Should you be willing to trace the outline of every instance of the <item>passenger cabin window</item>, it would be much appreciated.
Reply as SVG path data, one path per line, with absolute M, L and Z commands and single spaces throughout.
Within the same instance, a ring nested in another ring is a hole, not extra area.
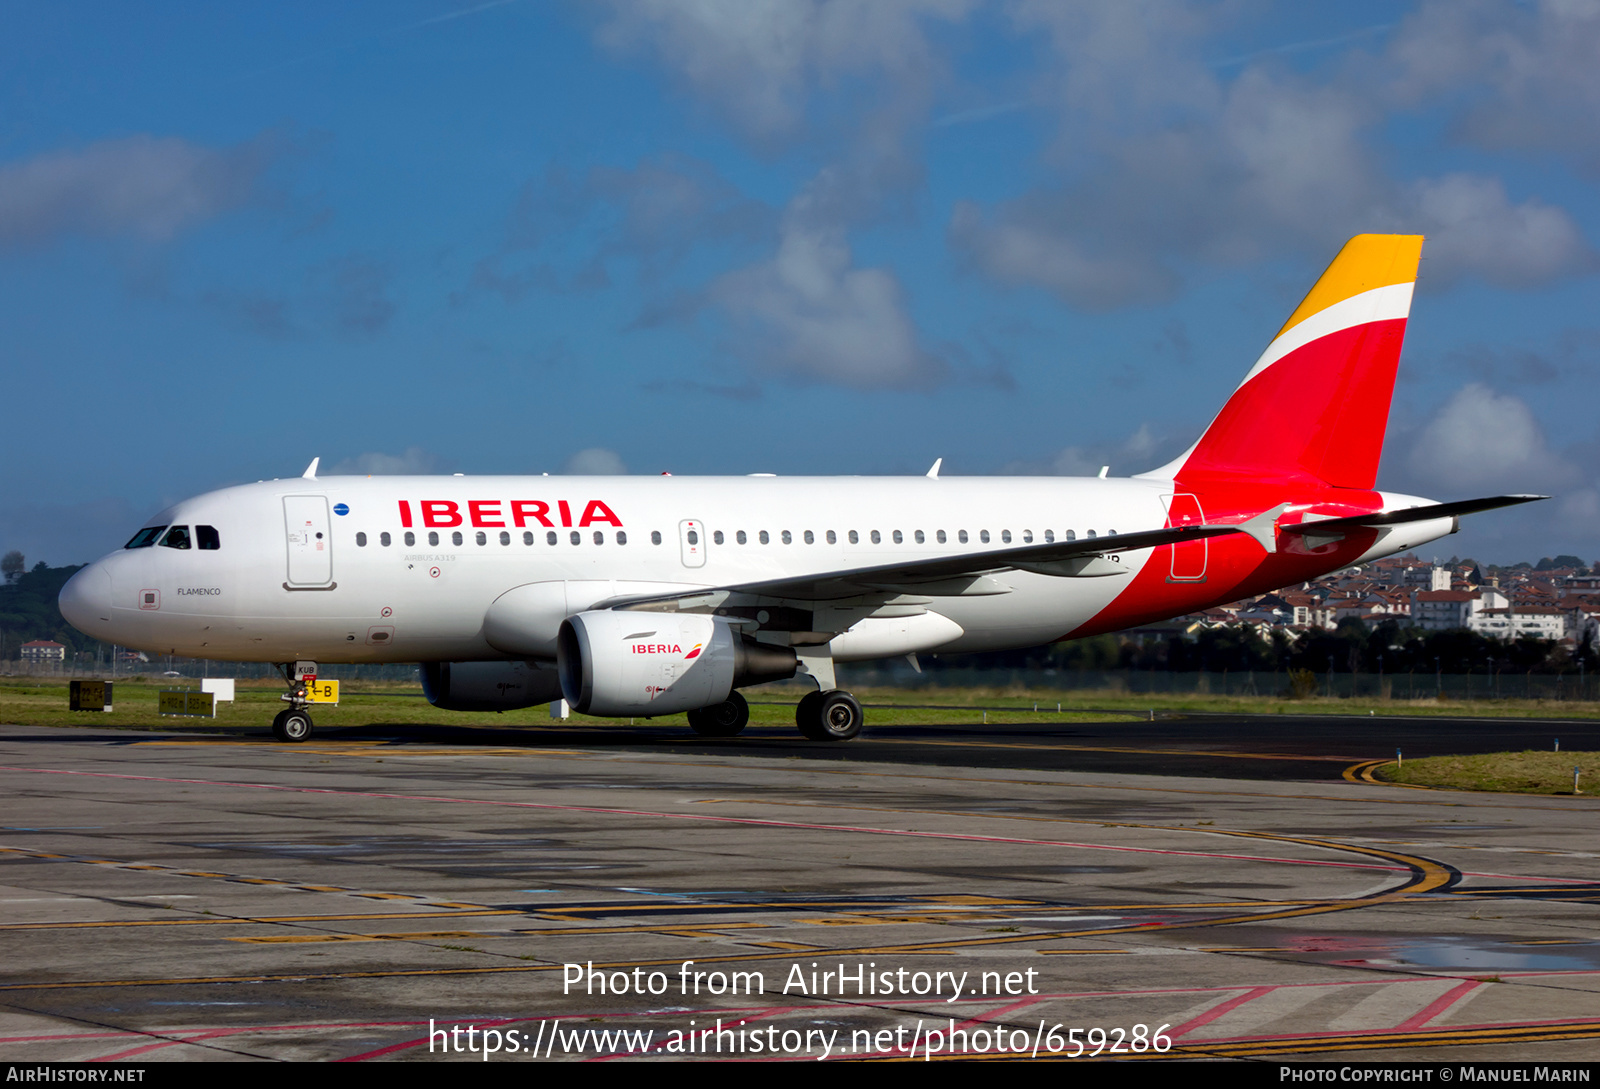
M 738 544 L 743 545 L 747 543 L 747 535 L 745 531 L 741 530 L 736 532 L 735 539 Z
M 980 542 L 985 544 L 990 543 L 990 535 L 989 531 L 985 529 L 986 530 L 981 530 L 979 536 Z
M 509 546 L 511 543 L 511 536 L 509 532 L 505 531 L 501 531 L 499 534 L 499 543 L 503 546 Z
M 482 546 L 486 545 L 487 541 L 487 534 L 483 531 L 478 531 L 475 535 L 475 540 L 477 545 Z
M 828 530 L 826 533 L 826 542 L 831 545 L 837 544 L 837 536 L 834 530 Z
M 191 547 L 190 533 L 187 526 L 174 525 L 169 529 L 160 542 L 161 546 L 175 549 L 186 550 Z
M 458 546 L 462 545 L 464 540 L 463 535 L 460 531 L 454 531 L 451 538 L 454 545 Z
M 967 544 L 969 540 L 968 532 L 965 529 L 958 531 L 958 542 L 962 544 Z
M 921 544 L 925 543 L 925 536 L 923 530 L 916 530 L 914 533 L 914 539 L 916 543 Z
M 1002 530 L 1001 537 L 1002 542 L 1008 544 L 1012 541 L 1011 531 L 1007 530 Z
M 627 541 L 627 535 L 625 531 L 618 531 L 616 534 L 616 543 L 619 545 L 626 545 Z
M 552 530 L 546 533 L 547 544 L 554 547 L 558 542 L 558 534 Z
M 439 543 L 439 534 L 435 531 L 430 531 L 428 535 L 428 542 L 430 546 L 437 546 Z
M 380 545 L 383 547 L 390 547 L 392 543 L 392 538 L 390 533 L 385 531 L 380 534 Z
M 1044 537 L 1045 543 L 1054 543 L 1055 539 L 1054 530 L 1046 530 L 1044 533 Z
M 534 534 L 530 531 L 524 531 L 522 538 L 525 546 L 533 546 L 535 538 Z
M 571 544 L 576 546 L 581 544 L 581 535 L 578 531 L 574 530 L 569 534 Z
M 1031 530 L 1024 530 L 1022 533 L 1022 542 L 1031 544 L 1033 541 L 1033 534 Z
M 415 534 L 409 531 L 404 534 L 404 546 L 411 547 L 415 546 Z
M 880 544 L 882 540 L 880 531 L 874 529 L 870 534 L 871 543 L 876 544 Z
M 604 542 L 604 533 L 597 530 L 593 532 L 593 541 L 595 545 L 602 545 Z M 692 532 L 690 537 L 693 537 Z
M 651 531 L 651 542 L 655 545 L 660 545 L 662 542 L 662 534 L 658 531 Z M 554 534 L 551 534 L 553 544 Z
M 166 525 L 142 528 L 124 545 L 125 549 L 132 549 L 148 547 L 152 546 L 166 528 Z
M 857 530 L 850 530 L 848 533 L 848 540 L 851 545 L 859 544 L 859 535 Z
M 770 543 L 770 537 L 768 531 L 763 530 L 758 533 L 758 539 L 761 544 L 765 545 Z
M 792 536 L 790 530 L 785 530 L 781 532 L 781 539 L 783 544 L 787 545 L 792 543 Z
M 357 532 L 355 536 L 355 542 L 358 547 L 366 547 L 367 543 L 367 535 L 363 532 Z
M 805 530 L 803 536 L 804 542 L 809 545 L 815 543 L 815 539 L 813 531 L 809 530 Z
M 939 544 L 943 544 L 947 543 L 947 536 L 945 531 L 943 529 L 936 531 L 936 539 Z
M 724 544 L 724 536 L 723 531 L 719 530 L 713 532 L 713 543 L 720 545 Z
M 215 527 L 204 525 L 195 526 L 196 534 L 196 544 L 199 550 L 220 550 L 220 536 Z

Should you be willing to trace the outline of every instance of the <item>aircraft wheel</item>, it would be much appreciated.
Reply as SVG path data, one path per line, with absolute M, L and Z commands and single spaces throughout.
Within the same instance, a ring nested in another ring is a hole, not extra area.
M 838 689 L 823 693 L 813 693 L 819 698 L 807 708 L 805 699 L 797 709 L 797 720 L 802 709 L 810 712 L 806 720 L 799 723 L 801 732 L 810 739 L 820 741 L 847 741 L 859 735 L 863 724 L 863 713 L 859 704 L 850 693 Z
M 295 710 L 284 710 L 275 717 L 272 727 L 274 736 L 280 741 L 294 743 L 304 742 L 311 737 L 314 729 L 312 720 L 307 712 Z
M 734 690 L 724 702 L 688 712 L 687 716 L 690 725 L 698 735 L 708 737 L 733 737 L 742 732 L 749 720 L 749 705 L 742 695 Z
M 811 740 L 819 740 L 820 721 L 817 714 L 817 709 L 824 695 L 822 691 L 812 691 L 803 696 L 797 705 L 795 715 L 796 725 L 802 735 Z

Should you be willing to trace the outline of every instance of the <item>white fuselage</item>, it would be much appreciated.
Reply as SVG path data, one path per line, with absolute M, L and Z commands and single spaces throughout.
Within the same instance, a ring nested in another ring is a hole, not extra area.
M 74 576 L 60 600 L 74 626 L 104 641 L 156 652 L 229 660 L 359 662 L 504 660 L 552 657 L 561 618 L 614 598 L 730 586 L 1163 527 L 1174 484 L 1146 478 L 703 478 L 663 477 L 337 477 L 279 480 L 219 490 L 174 505 L 148 525 L 188 527 L 189 548 L 158 543 L 114 552 Z M 1065 578 L 1008 569 L 981 592 L 954 594 L 921 603 L 937 619 L 901 636 L 850 632 L 834 642 L 839 661 L 918 651 L 970 652 L 1036 645 L 1068 635 L 1109 608 L 1153 558 L 1149 548 L 1114 557 L 1127 574 Z M 507 641 L 485 630 L 491 607 L 513 588 L 549 613 L 518 613 L 519 623 L 549 626 Z M 1445 524 L 1421 523 L 1365 552 L 1385 555 L 1449 531 Z M 1197 585 L 1180 585 L 1169 616 L 1195 606 Z M 1135 611 L 1151 612 L 1148 592 Z
M 571 612 L 616 595 L 720 586 L 1011 547 L 1021 544 L 1161 527 L 1171 486 L 1146 480 L 1045 478 L 696 478 L 664 477 L 336 477 L 271 481 L 208 493 L 168 508 L 149 524 L 215 527 L 219 548 L 149 546 L 115 552 L 80 573 L 78 592 L 62 598 L 73 624 L 106 641 L 165 653 L 240 660 L 367 662 L 509 658 L 485 639 L 484 618 L 491 604 L 507 590 L 532 583 L 582 583 Z M 939 599 L 937 610 L 960 626 L 961 634 L 946 649 L 964 651 L 1031 645 L 1059 637 L 1104 608 L 1128 582 L 1126 577 L 1064 579 L 1011 571 L 1004 580 L 1013 593 Z M 330 511 L 309 559 L 296 559 L 300 496 Z M 1122 558 L 1132 571 L 1148 557 L 1148 551 Z M 698 522 L 698 547 L 685 539 Z

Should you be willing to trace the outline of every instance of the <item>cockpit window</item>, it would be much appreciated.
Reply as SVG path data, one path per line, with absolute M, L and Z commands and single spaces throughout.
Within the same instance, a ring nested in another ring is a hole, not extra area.
M 148 547 L 152 546 L 160 535 L 167 527 L 164 525 L 142 528 L 125 545 L 125 549 L 132 549 Z
M 220 550 L 220 537 L 215 527 L 204 525 L 195 526 L 196 545 L 201 550 Z
M 192 546 L 188 526 L 174 525 L 167 532 L 160 541 L 161 546 L 170 548 L 186 550 Z

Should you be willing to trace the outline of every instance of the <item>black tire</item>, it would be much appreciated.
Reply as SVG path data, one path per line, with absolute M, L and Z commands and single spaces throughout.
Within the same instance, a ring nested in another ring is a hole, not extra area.
M 813 691 L 806 694 L 797 705 L 795 715 L 796 725 L 802 735 L 811 740 L 822 740 L 818 708 L 822 700 L 824 693 L 820 691 Z
M 829 741 L 848 741 L 860 734 L 864 719 L 861 707 L 850 693 L 838 690 L 826 693 L 821 703 L 819 716 L 821 739 Z
M 707 707 L 689 711 L 687 715 L 689 723 L 696 733 L 705 737 L 733 737 L 742 732 L 749 720 L 749 705 L 742 695 L 734 690 L 724 702 Z
M 850 693 L 838 689 L 826 692 L 810 693 L 797 707 L 797 724 L 802 734 L 811 740 L 836 742 L 851 740 L 860 734 L 864 719 L 861 707 Z
M 306 711 L 291 710 L 280 713 L 274 720 L 273 729 L 275 735 L 281 742 L 298 743 L 308 740 L 314 732 L 314 726 L 310 716 Z

